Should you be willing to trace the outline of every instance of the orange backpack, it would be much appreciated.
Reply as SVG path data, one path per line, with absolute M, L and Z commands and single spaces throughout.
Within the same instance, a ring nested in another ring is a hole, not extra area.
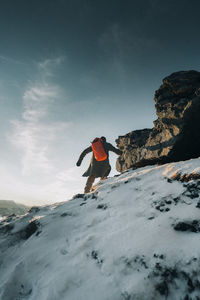
M 107 154 L 106 154 L 103 146 L 102 139 L 98 138 L 95 138 L 92 143 L 92 146 L 91 146 L 96 160 L 99 161 L 103 161 L 107 158 Z

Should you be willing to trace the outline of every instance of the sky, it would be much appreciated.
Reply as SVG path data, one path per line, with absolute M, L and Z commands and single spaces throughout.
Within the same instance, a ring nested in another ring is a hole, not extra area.
M 200 20 L 199 16 L 200 4 L 199 0 L 145 0 L 141 1 L 129 0 L 34 0 L 24 1 L 2 0 L 0 14 L 0 150 L 0 199 L 13 200 L 30 205 L 39 205 L 67 200 L 75 194 L 83 192 L 86 179 L 81 176 L 89 164 L 91 154 L 87 154 L 80 168 L 75 166 L 80 154 L 96 136 L 106 136 L 108 141 L 115 145 L 115 141 L 118 137 L 136 129 L 151 128 L 156 117 L 154 105 L 154 93 L 162 83 L 162 79 L 174 72 L 182 70 L 200 70 L 200 40 L 199 36 Z M 115 169 L 116 154 L 111 153 L 110 160 L 112 167 L 111 177 L 118 172 Z

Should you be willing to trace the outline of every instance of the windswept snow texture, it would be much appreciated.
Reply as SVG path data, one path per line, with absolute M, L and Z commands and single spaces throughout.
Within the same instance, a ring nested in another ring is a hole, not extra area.
M 150 166 L 135 170 L 130 170 L 119 176 L 105 180 L 99 183 L 95 192 L 85 195 L 78 194 L 70 201 L 44 207 L 34 207 L 27 215 L 20 217 L 9 217 L 1 221 L 0 234 L 0 247 L 1 251 L 0 264 L 0 300 L 7 300 L 112 300 L 155 300 L 159 299 L 182 300 L 196 300 L 200 299 L 200 197 L 200 184 L 198 179 L 187 181 L 174 180 L 176 174 L 200 174 L 200 159 L 194 159 L 184 162 L 174 163 L 161 166 Z

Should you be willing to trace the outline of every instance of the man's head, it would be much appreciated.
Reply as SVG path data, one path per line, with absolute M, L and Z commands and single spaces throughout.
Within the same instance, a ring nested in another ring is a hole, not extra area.
M 104 142 L 106 142 L 106 138 L 103 136 L 102 135 L 101 140 Z

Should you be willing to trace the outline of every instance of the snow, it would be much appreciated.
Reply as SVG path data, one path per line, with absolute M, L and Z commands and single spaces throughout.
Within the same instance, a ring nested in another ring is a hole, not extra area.
M 32 209 L 24 216 L 11 217 L 0 219 L 0 279 L 0 300 L 7 300 L 27 299 L 32 300 L 61 300 L 65 299 L 76 300 L 133 300 L 168 299 L 172 300 L 189 299 L 199 299 L 200 283 L 200 232 L 180 231 L 175 230 L 174 226 L 180 221 L 189 222 L 200 219 L 200 211 L 198 207 L 200 188 L 197 180 L 182 182 L 178 180 L 172 180 L 175 174 L 200 174 L 200 159 L 194 159 L 188 161 L 168 164 L 160 166 L 149 166 L 139 169 L 127 171 L 118 176 L 99 182 L 94 192 L 86 195 L 77 195 L 69 201 Z

